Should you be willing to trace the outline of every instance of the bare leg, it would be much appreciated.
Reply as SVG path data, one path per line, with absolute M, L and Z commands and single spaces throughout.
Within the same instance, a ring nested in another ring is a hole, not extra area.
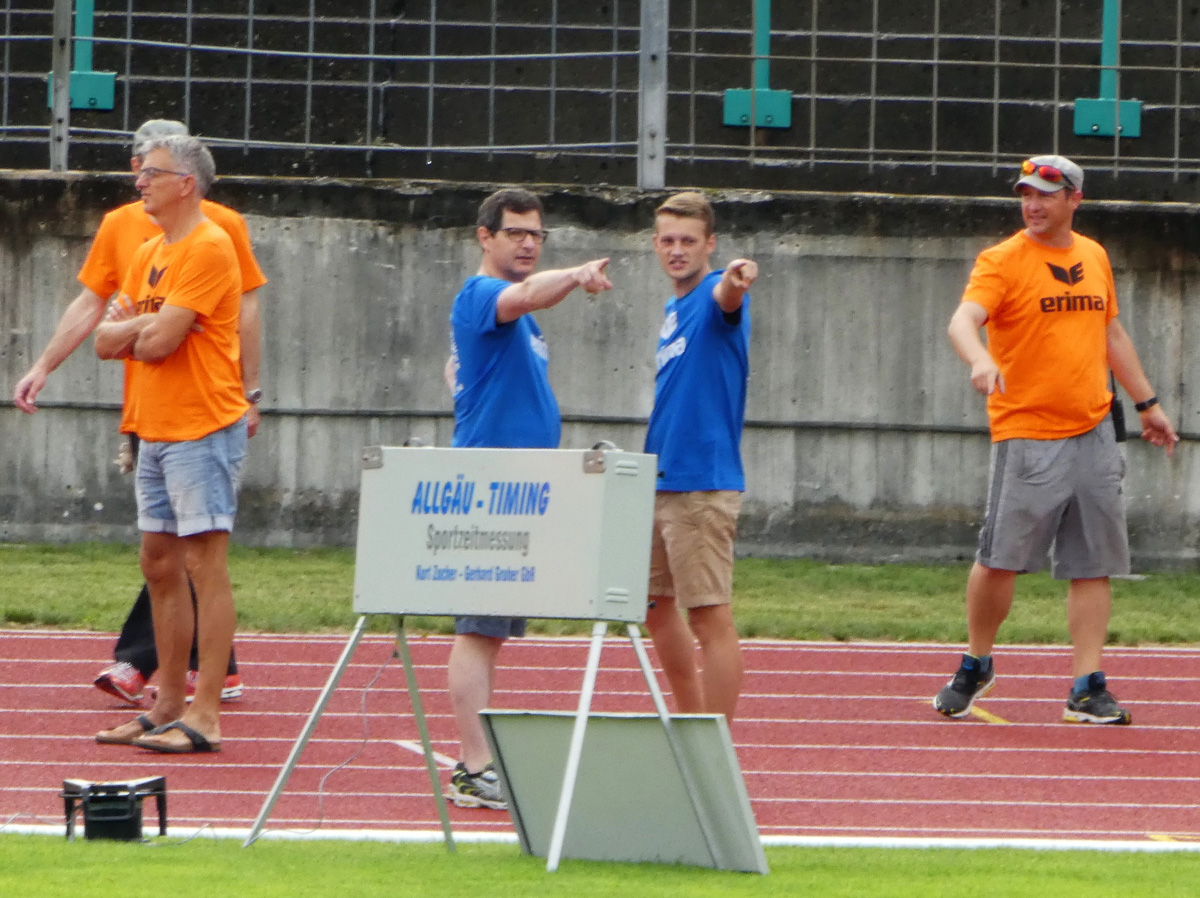
M 967 616 L 970 654 L 979 657 L 991 654 L 999 628 L 1011 610 L 1015 586 L 1016 572 L 994 569 L 975 563 L 970 573 L 966 593 Z
M 195 589 L 196 601 L 198 673 L 194 700 L 183 716 L 183 721 L 213 742 L 220 740 L 219 712 L 221 691 L 225 678 L 236 625 L 236 615 L 227 564 L 228 531 L 210 531 L 184 538 L 188 571 Z
M 1068 625 L 1073 647 L 1073 676 L 1077 678 L 1102 669 L 1102 655 L 1107 636 L 1111 605 L 1111 591 L 1109 578 L 1072 580 L 1068 592 L 1067 610 Z
M 156 727 L 178 719 L 185 707 L 186 671 L 193 626 L 190 595 L 185 570 L 182 544 L 175 535 L 158 533 L 142 533 L 141 563 L 151 601 L 157 655 L 160 660 L 160 686 L 153 706 L 144 715 Z M 127 744 L 146 734 L 139 718 L 99 732 L 96 739 L 101 742 Z
M 460 759 L 470 773 L 477 773 L 493 760 L 478 713 L 491 703 L 497 657 L 504 640 L 475 634 L 457 634 L 448 661 L 448 681 L 450 697 L 460 736 Z
M 743 666 L 739 640 L 730 603 L 693 608 L 688 611 L 690 625 L 699 643 L 702 662 L 701 676 L 706 713 L 722 713 L 732 723 L 743 680 Z
M 673 694 L 678 711 L 685 713 L 702 713 L 706 710 L 705 693 L 696 663 L 696 649 L 692 630 L 679 614 L 674 597 L 654 596 L 646 618 L 646 624 Z
M 165 533 L 143 533 L 140 559 L 143 573 L 150 591 L 156 648 L 159 665 L 158 675 L 159 685 L 154 705 L 148 715 L 153 722 L 161 724 L 177 720 L 185 708 L 187 662 L 194 626 L 190 592 L 186 575 L 184 544 L 176 535 Z
M 155 629 L 158 636 L 160 688 L 155 708 L 168 696 L 177 712 L 170 720 L 178 719 L 215 745 L 221 741 L 219 715 L 220 695 L 236 623 L 226 557 L 229 534 L 223 531 L 209 532 L 176 539 L 179 571 L 172 579 L 178 586 L 178 596 L 172 595 L 172 616 L 167 622 L 169 627 L 161 627 L 156 582 L 149 570 L 145 570 L 155 608 Z M 199 671 L 194 700 L 190 706 L 185 706 L 186 675 L 193 631 L 191 598 L 187 583 L 189 575 L 196 592 L 195 625 L 198 629 Z M 158 735 L 149 735 L 140 740 L 190 750 L 192 740 L 182 732 L 174 730 Z M 167 654 L 162 634 L 168 629 L 174 634 Z

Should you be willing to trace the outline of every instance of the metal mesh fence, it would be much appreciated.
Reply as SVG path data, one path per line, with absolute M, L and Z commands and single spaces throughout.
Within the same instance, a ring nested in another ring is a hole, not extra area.
M 1032 152 L 1064 152 L 1099 174 L 1103 189 L 1124 197 L 1191 198 L 1200 174 L 1200 8 L 1180 0 L 1127 4 L 1119 16 L 1118 98 L 1140 100 L 1140 137 L 1076 136 L 1073 121 L 1076 99 L 1100 96 L 1102 38 L 1116 0 L 976 0 L 776 0 L 534 0 L 94 0 L 92 69 L 115 75 L 113 109 L 75 108 L 70 112 L 69 165 L 73 169 L 124 168 L 130 132 L 146 117 L 180 118 L 215 144 L 222 173 L 636 184 L 646 128 L 663 129 L 666 184 L 779 189 L 862 189 L 920 193 L 994 192 L 996 174 Z M 47 98 L 54 0 L 2 0 L 0 7 L 0 166 L 44 169 L 51 129 Z M 727 90 L 761 86 L 768 67 L 771 92 L 787 95 L 788 128 L 726 122 Z M 646 91 L 647 59 L 665 58 L 666 100 L 655 109 Z M 644 22 L 658 12 L 666 22 L 660 46 L 648 43 Z

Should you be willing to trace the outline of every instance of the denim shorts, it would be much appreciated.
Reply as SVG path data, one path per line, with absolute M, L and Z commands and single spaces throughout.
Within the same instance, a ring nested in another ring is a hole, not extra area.
M 525 635 L 526 625 L 526 618 L 521 618 L 490 616 L 455 616 L 455 633 L 460 634 L 473 634 L 498 639 L 504 639 L 510 637 L 521 637 Z
M 137 464 L 136 485 L 139 529 L 144 532 L 169 533 L 183 537 L 211 531 L 232 531 L 237 509 L 237 495 L 247 443 L 247 423 L 244 416 L 233 424 L 197 440 L 174 442 L 141 441 Z

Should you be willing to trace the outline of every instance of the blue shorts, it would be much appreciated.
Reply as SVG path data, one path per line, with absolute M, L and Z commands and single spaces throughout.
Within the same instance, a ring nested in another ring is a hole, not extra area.
M 141 441 L 137 465 L 136 484 L 139 529 L 144 532 L 175 534 L 182 537 L 213 531 L 232 531 L 237 509 L 237 494 L 247 443 L 247 423 L 244 416 L 233 424 L 197 440 L 174 442 Z
M 455 633 L 460 634 L 473 634 L 498 639 L 524 636 L 526 628 L 526 618 L 521 618 L 490 616 L 455 616 Z

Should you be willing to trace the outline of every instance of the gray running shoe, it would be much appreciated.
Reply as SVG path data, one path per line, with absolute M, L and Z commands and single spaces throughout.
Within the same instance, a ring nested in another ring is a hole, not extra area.
M 481 807 L 505 811 L 507 805 L 501 790 L 499 781 L 493 765 L 489 763 L 483 770 L 475 774 L 468 773 L 463 763 L 459 762 L 454 769 L 451 780 L 449 796 L 457 807 L 466 808 L 476 808 Z
M 960 667 L 950 682 L 940 690 L 933 700 L 933 708 L 947 717 L 960 718 L 968 714 L 975 700 L 983 696 L 993 688 L 996 679 L 993 664 L 990 657 L 985 665 L 980 660 L 964 654 Z
M 1079 693 L 1073 693 L 1068 697 L 1062 720 L 1068 722 L 1125 725 L 1131 724 L 1131 714 L 1118 704 L 1116 699 L 1106 688 L 1106 679 L 1103 672 L 1095 672 L 1090 675 L 1087 689 Z

